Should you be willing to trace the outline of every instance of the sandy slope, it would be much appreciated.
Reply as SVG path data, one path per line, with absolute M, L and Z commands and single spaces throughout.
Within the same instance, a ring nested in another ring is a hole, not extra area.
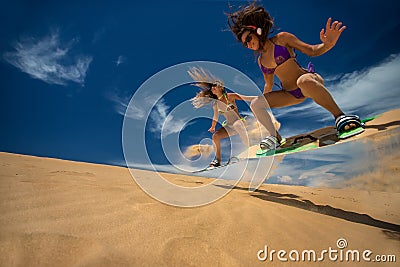
M 279 266 L 283 264 L 275 257 L 272 262 L 257 260 L 257 252 L 267 245 L 269 249 L 289 251 L 311 249 L 319 252 L 330 247 L 337 249 L 336 241 L 340 238 L 346 238 L 348 245 L 347 249 L 370 250 L 375 254 L 395 254 L 400 262 L 400 193 L 347 189 L 329 189 L 271 185 L 264 185 L 255 193 L 248 193 L 246 185 L 241 184 L 224 198 L 212 204 L 198 208 L 178 208 L 159 203 L 144 193 L 135 183 L 126 168 L 75 162 L 4 153 L 0 153 L 0 266 L 258 266 Z M 178 184 L 185 185 L 204 183 L 205 179 L 171 174 L 170 179 Z M 331 262 L 326 255 L 325 261 L 311 266 L 324 265 L 343 266 L 343 263 Z M 309 262 L 288 262 L 284 266 L 310 266 Z M 396 266 L 392 264 L 367 264 L 367 266 Z M 364 261 L 357 266 L 366 266 Z M 150 173 L 143 171 L 144 176 Z

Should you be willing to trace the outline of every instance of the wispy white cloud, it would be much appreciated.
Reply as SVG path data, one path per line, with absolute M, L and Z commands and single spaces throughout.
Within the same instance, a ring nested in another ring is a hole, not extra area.
M 285 184 L 289 184 L 292 183 L 293 179 L 293 178 L 288 175 L 281 175 L 283 176 L 278 176 L 278 179 L 279 183 Z
M 281 184 L 299 185 L 310 186 L 322 186 L 322 185 L 330 187 L 335 185 L 339 182 L 341 182 L 345 179 L 340 175 L 338 175 L 338 170 L 340 170 L 343 166 L 338 163 L 331 163 L 329 159 L 325 162 L 324 160 L 313 161 L 304 161 L 296 162 L 296 158 L 291 157 L 289 162 L 288 160 L 284 160 L 278 167 L 278 168 L 270 173 L 270 177 L 269 182 Z M 305 162 L 307 163 L 307 166 L 303 166 Z
M 339 104 L 345 111 L 352 112 L 361 112 L 370 115 L 387 111 L 400 106 L 400 102 L 398 95 L 400 84 L 400 77 L 399 73 L 400 67 L 400 54 L 392 55 L 383 62 L 375 66 L 351 73 L 343 75 L 342 77 L 332 82 L 332 85 L 327 85 L 334 88 L 333 94 Z
M 131 97 L 129 96 L 124 96 L 116 92 L 107 94 L 108 99 L 114 102 L 116 112 L 121 115 L 136 120 L 145 120 L 150 119 L 151 123 L 149 126 L 149 130 L 154 133 L 163 133 L 164 136 L 181 132 L 185 126 L 191 125 L 186 123 L 186 119 L 182 118 L 177 118 L 169 113 L 170 108 L 163 99 L 158 100 L 158 96 L 150 95 L 143 98 L 142 101 L 136 101 L 135 103 L 129 104 Z M 151 110 L 149 114 L 147 112 Z
M 307 179 L 311 180 L 316 177 L 320 178 L 318 179 L 329 177 L 333 177 L 336 175 L 335 174 L 331 172 L 341 166 L 339 165 L 341 164 L 330 164 L 332 165 L 324 166 L 320 166 L 304 172 L 300 174 L 301 175 L 297 178 L 300 180 Z
M 110 101 L 114 103 L 114 107 L 116 112 L 121 115 L 131 119 L 138 120 L 146 120 L 150 117 L 149 112 L 155 105 L 153 104 L 157 103 L 159 96 L 151 95 L 146 95 L 139 101 L 135 101 L 134 103 L 130 103 L 132 96 L 122 93 L 120 90 L 116 89 L 107 93 L 106 96 Z M 161 116 L 166 117 L 165 111 L 162 103 L 157 109 L 156 112 L 161 112 Z M 150 115 L 155 116 L 154 118 L 158 120 L 162 120 L 156 116 L 158 115 Z
M 125 56 L 121 55 L 117 57 L 119 58 L 115 61 L 117 67 L 118 66 L 121 64 L 125 63 L 127 59 L 126 58 Z
M 162 132 L 164 137 L 173 134 L 179 133 L 189 124 L 186 124 L 186 120 L 181 118 L 177 118 L 169 113 L 170 108 L 162 98 L 157 104 L 151 113 L 150 117 L 153 123 L 150 129 L 153 132 Z
M 107 94 L 107 98 L 114 103 L 114 107 L 116 112 L 121 115 L 133 119 L 137 119 L 141 120 L 145 118 L 146 117 L 145 110 L 146 110 L 144 106 L 143 105 L 149 104 L 145 102 L 141 102 L 139 103 L 143 106 L 135 105 L 130 105 L 129 107 L 130 96 L 122 95 L 116 91 Z
M 248 81 L 250 80 L 245 80 L 243 76 L 241 75 L 235 75 L 233 79 L 233 83 L 235 86 L 247 88 L 253 86 L 253 84 Z
M 32 77 L 43 81 L 50 84 L 64 85 L 68 82 L 75 82 L 84 85 L 85 78 L 90 64 L 92 60 L 92 56 L 78 55 L 80 56 L 72 55 L 71 50 L 77 41 L 73 40 L 68 43 L 62 43 L 60 40 L 59 33 L 56 31 L 41 39 L 29 38 L 25 38 L 15 43 L 14 47 L 15 51 L 10 52 L 6 52 L 3 56 L 6 61 Z

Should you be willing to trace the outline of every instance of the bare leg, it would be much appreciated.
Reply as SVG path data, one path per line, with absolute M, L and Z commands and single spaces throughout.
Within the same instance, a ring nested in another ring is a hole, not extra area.
M 243 120 L 238 120 L 233 123 L 232 128 L 236 131 L 234 132 L 238 133 L 244 145 L 245 144 L 248 148 L 250 145 L 250 139 L 248 134 L 247 131 L 245 123 Z M 232 135 L 234 134 L 230 133 L 228 134 Z
M 213 142 L 214 150 L 216 154 L 216 159 L 221 162 L 221 139 L 223 139 L 229 137 L 229 135 L 225 128 L 222 127 L 215 132 L 214 133 L 212 137 Z
M 304 99 L 297 99 L 292 95 L 282 90 L 278 91 L 275 91 L 262 95 L 251 101 L 250 107 L 255 116 L 260 123 L 262 125 L 266 128 L 271 135 L 275 135 L 280 142 L 282 138 L 276 129 L 270 116 L 266 109 L 271 108 L 289 106 L 293 105 L 298 104 L 304 101 Z
M 306 73 L 299 77 L 297 81 L 297 84 L 301 90 L 304 96 L 308 97 L 314 100 L 314 102 L 324 108 L 328 111 L 333 115 L 335 119 L 344 113 L 338 106 L 332 96 L 324 85 L 324 80 L 319 74 L 315 73 Z M 351 125 L 345 126 L 345 130 L 351 129 L 358 126 L 354 124 L 349 124 Z
M 335 118 L 345 113 L 341 110 L 338 106 L 329 92 L 324 85 L 324 82 L 321 76 L 315 73 L 306 73 L 299 77 L 297 81 L 297 85 L 301 90 L 304 96 L 308 97 L 314 100 L 314 102 L 324 108 L 332 114 Z
M 212 137 L 214 148 L 216 155 L 216 159 L 221 162 L 221 140 L 230 136 L 233 136 L 239 134 L 240 137 L 243 143 L 248 147 L 250 146 L 250 141 L 249 136 L 248 136 L 246 127 L 245 122 L 241 120 L 238 120 L 233 123 L 232 127 L 227 128 L 223 127 L 219 129 L 214 133 Z

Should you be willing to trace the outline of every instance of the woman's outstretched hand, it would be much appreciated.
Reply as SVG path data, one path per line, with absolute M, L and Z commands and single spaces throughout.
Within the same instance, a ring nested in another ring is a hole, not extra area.
M 346 28 L 346 26 L 342 26 L 342 22 L 334 21 L 332 24 L 332 20 L 330 17 L 327 21 L 326 25 L 326 29 L 322 29 L 320 33 L 320 38 L 323 43 L 328 47 L 330 48 L 334 46 L 338 40 L 341 34 Z

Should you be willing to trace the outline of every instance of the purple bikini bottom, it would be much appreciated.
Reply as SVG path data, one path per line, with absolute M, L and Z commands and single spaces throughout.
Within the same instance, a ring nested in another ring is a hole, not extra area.
M 304 94 L 303 96 L 302 92 L 300 88 L 297 88 L 297 89 L 289 91 L 286 91 L 291 94 L 296 98 L 299 99 L 304 98 Z
M 289 91 L 286 91 L 291 94 L 296 98 L 299 99 L 306 97 L 302 94 L 302 92 L 300 88 L 297 88 L 297 89 Z M 314 63 L 313 65 L 310 61 L 307 68 L 307 72 L 311 73 L 315 73 Z

